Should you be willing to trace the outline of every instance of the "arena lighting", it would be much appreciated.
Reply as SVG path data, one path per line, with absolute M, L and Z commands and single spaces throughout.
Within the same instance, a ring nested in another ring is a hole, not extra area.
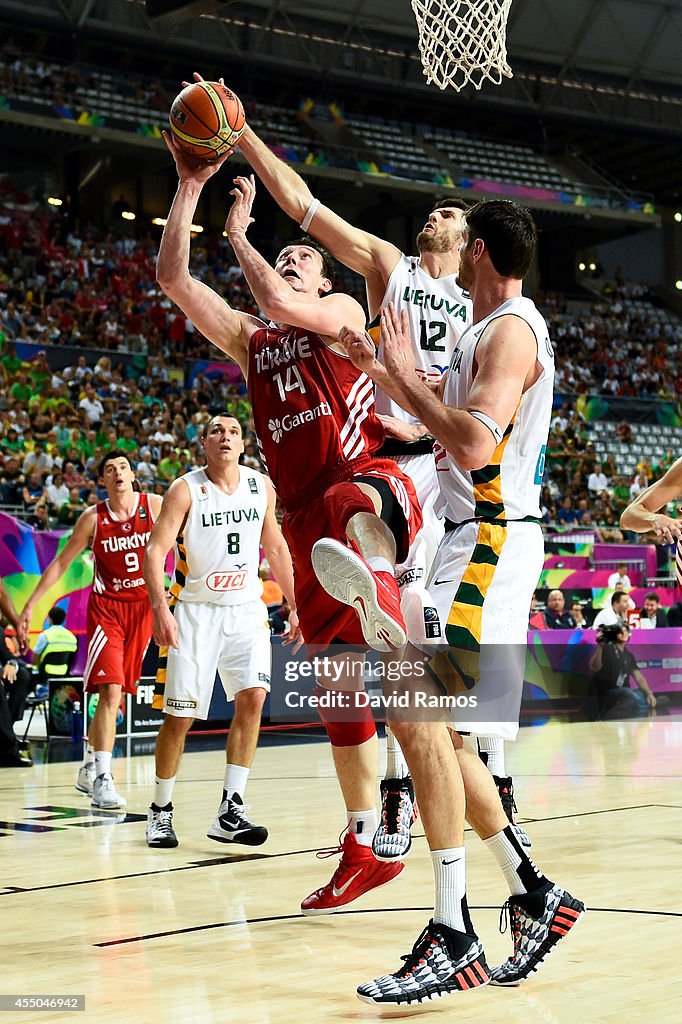
M 165 227 L 167 222 L 167 218 L 155 217 L 152 221 L 152 225 L 158 226 Z
M 131 211 L 122 211 L 121 216 L 124 220 L 132 221 L 136 219 L 135 213 Z
M 578 268 L 580 271 L 584 271 L 586 270 L 586 266 L 585 263 L 582 262 L 578 264 Z
M 47 203 L 53 206 L 58 207 L 64 204 L 61 198 L 51 196 L 47 198 Z
M 593 262 L 592 261 L 589 265 L 589 270 L 591 271 L 595 271 L 596 269 L 596 264 Z
M 677 223 L 682 222 L 682 212 L 678 211 L 674 213 L 674 219 Z
M 676 289 L 682 291 L 682 280 L 678 279 L 675 284 Z
M 198 234 L 198 233 L 202 233 L 204 229 L 202 225 L 192 224 L 190 226 L 190 232 Z

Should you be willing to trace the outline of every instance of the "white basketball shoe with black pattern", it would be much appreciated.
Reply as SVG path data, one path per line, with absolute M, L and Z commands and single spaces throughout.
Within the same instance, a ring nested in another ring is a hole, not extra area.
M 559 886 L 550 882 L 536 892 L 517 897 L 511 897 L 503 906 L 500 918 L 500 932 L 506 931 L 506 915 L 508 911 L 514 946 L 513 954 L 506 962 L 490 971 L 491 984 L 514 986 L 519 985 L 538 969 L 557 944 L 585 915 L 585 905 Z
M 177 848 L 178 840 L 173 828 L 173 806 L 169 804 L 163 808 L 157 808 L 155 804 L 149 807 L 146 830 L 146 843 L 151 848 Z
M 410 954 L 403 956 L 404 964 L 397 972 L 380 977 L 358 987 L 357 994 L 362 1001 L 378 1006 L 402 1006 L 431 1000 L 485 986 L 490 979 L 482 945 L 476 936 L 456 931 L 432 919 L 417 940 Z
M 372 852 L 377 859 L 384 861 L 400 860 L 407 856 L 411 847 L 411 827 L 417 816 L 417 812 L 412 781 L 410 776 L 403 778 L 381 780 L 380 787 L 382 799 L 381 810 L 381 819 L 372 841 Z

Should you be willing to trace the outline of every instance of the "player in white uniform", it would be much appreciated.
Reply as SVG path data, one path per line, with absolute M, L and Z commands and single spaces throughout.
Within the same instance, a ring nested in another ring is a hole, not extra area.
M 521 298 L 522 280 L 532 261 L 538 236 L 531 216 L 512 202 L 492 200 L 468 210 L 459 276 L 474 298 L 474 324 L 454 354 L 443 391 L 446 402 L 414 378 L 407 320 L 390 307 L 381 315 L 386 367 L 378 362 L 366 337 L 346 329 L 340 334 L 352 359 L 427 426 L 439 443 L 437 459 L 448 521 L 429 579 L 448 647 L 428 662 L 429 671 L 450 694 L 474 692 L 489 717 L 487 726 L 466 721 L 465 730 L 494 727 L 505 735 L 515 734 L 523 677 L 523 660 L 514 655 L 514 646 L 525 652 L 528 607 L 542 562 L 542 537 L 537 519 L 542 466 L 551 413 L 553 361 L 544 323 L 531 302 Z M 410 766 L 434 869 L 436 897 L 434 914 L 400 969 L 359 987 L 359 998 L 377 1005 L 403 1005 L 487 985 L 517 985 L 534 973 L 557 942 L 582 918 L 584 905 L 544 876 L 529 858 L 502 809 L 494 782 L 474 750 L 454 732 L 454 751 L 446 723 L 421 720 L 412 713 L 413 722 L 394 721 L 393 726 Z M 508 883 L 513 953 L 505 963 L 490 971 L 468 911 L 463 838 L 465 809 L 469 821 L 495 857 Z
M 268 478 L 238 464 L 244 449 L 241 426 L 233 416 L 216 415 L 207 423 L 201 440 L 208 465 L 176 479 L 166 494 L 145 554 L 144 571 L 154 616 L 153 635 L 160 648 L 155 706 L 164 708 L 165 717 L 157 739 L 155 791 L 147 822 L 147 845 L 165 848 L 179 845 L 172 825 L 172 793 L 188 730 L 195 718 L 207 719 L 217 670 L 227 698 L 236 704 L 227 742 L 224 787 L 218 814 L 207 835 L 218 841 L 259 845 L 267 839 L 267 829 L 252 824 L 244 814 L 244 791 L 256 748 L 263 704 L 270 687 L 270 633 L 259 573 L 260 545 L 291 604 L 294 597 L 292 564 L 289 552 L 275 517 L 275 493 Z M 175 572 L 168 605 L 164 587 L 164 560 L 175 541 L 176 545 Z M 296 616 L 292 608 L 290 643 L 300 637 Z

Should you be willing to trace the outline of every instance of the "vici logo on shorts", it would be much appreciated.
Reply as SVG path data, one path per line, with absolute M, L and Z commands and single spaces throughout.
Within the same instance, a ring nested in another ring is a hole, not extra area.
M 206 579 L 206 584 L 209 589 L 215 592 L 220 592 L 240 590 L 246 586 L 247 578 L 247 570 L 226 570 L 210 573 Z

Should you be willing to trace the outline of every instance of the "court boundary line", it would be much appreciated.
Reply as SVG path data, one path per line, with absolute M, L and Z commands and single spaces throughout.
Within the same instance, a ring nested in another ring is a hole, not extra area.
M 94 948 L 105 948 L 179 935 L 218 929 L 295 920 L 306 920 L 306 915 L 299 914 L 280 915 L 258 918 L 213 923 L 188 927 L 93 943 Z M 587 913 L 630 914 L 648 916 L 682 918 L 682 912 L 644 910 L 640 909 L 587 907 Z M 417 912 L 432 913 L 432 907 L 401 907 L 399 908 L 385 908 L 341 910 L 334 912 L 334 917 L 355 915 Z M 500 911 L 500 904 L 494 905 L 470 905 L 469 909 L 475 911 Z

